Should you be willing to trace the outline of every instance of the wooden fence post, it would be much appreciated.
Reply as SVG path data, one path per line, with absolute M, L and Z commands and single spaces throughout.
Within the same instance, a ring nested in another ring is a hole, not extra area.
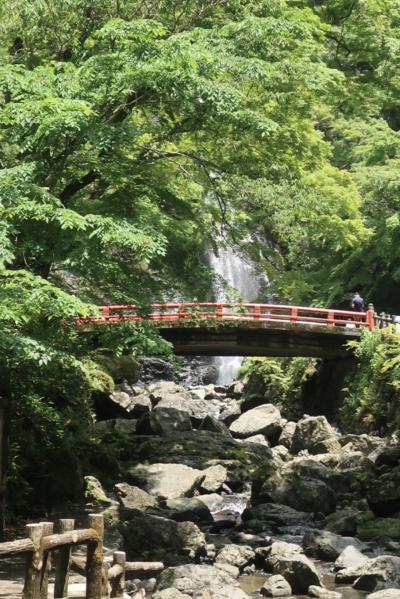
M 101 599 L 108 596 L 108 591 L 105 595 L 103 591 L 104 587 L 102 578 L 103 570 L 103 550 L 104 528 L 104 517 L 100 514 L 89 514 L 89 527 L 95 530 L 98 535 L 99 539 L 97 542 L 88 544 L 87 552 L 86 575 L 86 599 Z
M 113 555 L 113 565 L 121 566 L 122 570 L 121 573 L 116 576 L 111 581 L 111 591 L 110 598 L 124 598 L 125 582 L 125 571 L 126 557 L 126 553 L 121 551 L 116 551 Z
M 68 597 L 68 584 L 70 560 L 71 548 L 70 546 L 65 546 L 57 550 L 55 558 L 55 571 L 54 594 L 55 599 L 59 599 Z M 57 533 L 59 534 L 74 530 L 75 523 L 74 519 L 60 519 L 57 523 Z
M 42 578 L 41 583 L 41 593 L 40 595 L 41 599 L 48 599 L 48 586 L 49 576 L 51 569 L 51 563 L 52 557 L 50 552 L 46 552 L 43 556 Z M 43 522 L 43 537 L 53 535 L 54 524 L 51 522 Z
M 41 541 L 43 534 L 43 523 L 38 523 L 36 524 L 30 524 L 26 526 L 27 536 L 31 539 L 36 549 L 28 554 L 26 563 L 25 582 L 22 597 L 25 599 L 41 599 L 41 592 L 40 588 L 41 584 L 41 572 L 43 563 L 42 558 Z
M 374 330 L 375 328 L 375 313 L 374 306 L 371 302 L 368 306 L 368 309 L 366 315 L 366 319 L 368 326 L 370 330 Z

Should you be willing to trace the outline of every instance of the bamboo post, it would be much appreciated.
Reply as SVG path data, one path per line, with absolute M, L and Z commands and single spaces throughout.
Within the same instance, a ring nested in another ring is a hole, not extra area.
M 34 551 L 28 554 L 26 562 L 25 581 L 22 597 L 25 599 L 41 599 L 41 594 L 40 590 L 41 582 L 42 558 L 41 540 L 43 536 L 43 523 L 39 523 L 35 524 L 30 524 L 26 526 L 27 535 L 33 543 L 35 548 Z
M 48 588 L 49 576 L 51 569 L 51 552 L 46 552 L 43 556 L 42 578 L 41 583 L 41 593 L 40 595 L 41 599 L 48 599 Z M 43 522 L 43 537 L 52 535 L 53 533 L 54 524 L 51 522 Z
M 71 546 L 65 546 L 57 550 L 55 560 L 55 571 L 54 594 L 55 599 L 59 599 L 68 597 L 68 587 L 69 571 L 71 550 Z M 57 533 L 59 534 L 74 530 L 75 523 L 74 519 L 59 519 L 57 523 Z
M 103 592 L 103 552 L 104 526 L 104 519 L 102 515 L 98 514 L 89 514 L 89 526 L 97 532 L 99 538 L 98 542 L 88 544 L 87 553 L 86 576 L 87 580 L 86 589 L 86 599 L 101 599 L 108 596 L 108 591 L 105 595 Z
M 126 557 L 126 553 L 121 551 L 116 551 L 113 555 L 113 566 L 120 566 L 121 570 L 115 577 L 111 579 L 111 591 L 110 598 L 124 598 L 125 582 L 125 571 Z

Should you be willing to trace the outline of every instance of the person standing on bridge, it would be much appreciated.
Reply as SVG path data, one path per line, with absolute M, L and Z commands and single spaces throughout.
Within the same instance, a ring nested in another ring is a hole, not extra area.
M 359 292 L 357 291 L 352 298 L 351 306 L 353 310 L 357 312 L 361 312 L 365 311 L 364 299 L 360 296 Z

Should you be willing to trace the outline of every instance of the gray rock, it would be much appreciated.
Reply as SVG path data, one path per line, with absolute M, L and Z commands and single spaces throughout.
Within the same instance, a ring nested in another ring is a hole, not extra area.
M 116 422 L 115 423 L 114 428 L 115 432 L 127 434 L 134 434 L 136 431 L 137 420 L 133 419 L 125 419 L 119 418 L 114 421 Z
M 347 434 L 339 436 L 339 440 L 342 447 L 350 446 L 352 452 L 353 451 L 361 452 L 365 455 L 368 455 L 384 444 L 384 440 L 379 437 L 366 434 L 357 435 L 355 434 Z
M 190 417 L 188 412 L 172 407 L 161 407 L 157 406 L 153 411 L 141 417 L 137 423 L 136 428 L 138 434 L 153 434 L 163 436 L 170 436 L 176 432 L 185 431 L 190 431 L 192 428 Z
M 214 562 L 214 567 L 223 571 L 230 575 L 231 577 L 235 579 L 239 577 L 240 573 L 240 571 L 238 567 L 227 563 L 221 562 Z
M 242 545 L 228 544 L 223 547 L 218 553 L 216 558 L 216 562 L 218 562 L 232 565 L 242 569 L 253 561 L 255 557 L 255 552 L 250 546 Z
M 360 518 L 359 512 L 351 509 L 347 509 L 343 510 L 337 511 L 325 517 L 322 528 L 339 535 L 348 536 L 354 536 L 357 531 L 357 525 Z
M 151 399 L 154 404 L 158 404 L 162 400 L 169 398 L 174 395 L 182 397 L 182 400 L 190 400 L 190 395 L 188 391 L 183 387 L 179 385 L 172 381 L 159 381 L 149 385 L 148 389 Z
M 162 557 L 163 561 L 168 565 L 178 562 L 183 557 L 193 559 L 205 552 L 206 544 L 204 535 L 198 527 L 193 522 L 179 522 L 150 514 L 147 512 L 131 510 L 130 519 L 121 525 L 121 530 L 126 550 L 135 555 L 143 555 L 144 552 L 154 559 Z
M 353 582 L 353 587 L 359 590 L 371 592 L 376 590 L 380 590 L 382 586 L 389 587 L 400 587 L 400 557 L 383 555 L 368 561 L 361 568 L 361 575 Z
M 388 589 L 383 589 L 367 595 L 366 599 L 400 599 L 400 589 L 392 588 L 386 588 Z
M 271 502 L 286 505 L 299 510 L 307 512 L 322 512 L 327 514 L 333 511 L 336 505 L 336 495 L 332 488 L 323 481 L 308 477 L 302 476 L 296 473 L 289 473 L 283 476 L 276 474 L 268 478 L 260 488 L 254 498 L 257 503 L 266 503 Z
M 346 568 L 352 568 L 361 566 L 368 561 L 368 557 L 362 553 L 359 549 L 349 544 L 340 554 L 337 558 L 335 562 L 335 570 L 338 570 Z
M 266 503 L 254 507 L 246 508 L 242 514 L 242 520 L 245 522 L 249 520 L 257 520 L 263 523 L 280 527 L 281 526 L 296 526 L 300 524 L 310 523 L 310 514 L 306 512 L 301 512 L 285 505 Z
M 367 500 L 370 507 L 376 516 L 389 516 L 400 511 L 400 467 L 397 467 L 389 472 L 380 476 L 379 478 L 372 482 L 370 484 L 367 491 Z
M 225 402 L 224 406 L 220 414 L 219 419 L 228 425 L 232 423 L 237 417 L 241 415 L 240 402 L 236 400 L 230 400 L 229 402 Z
M 244 482 L 243 458 L 245 460 L 249 471 L 260 464 L 260 460 L 267 464 L 271 457 L 270 448 L 252 444 L 242 445 L 237 441 L 220 434 L 206 431 L 188 431 L 186 432 L 177 432 L 167 437 L 136 435 L 135 442 L 131 448 L 131 459 L 133 463 L 158 463 L 167 462 L 183 464 L 201 470 L 211 465 L 219 463 L 225 466 L 229 473 L 229 486 L 233 480 L 237 491 Z M 238 459 L 239 452 L 242 459 Z
M 168 499 L 193 495 L 194 490 L 200 487 L 205 475 L 202 471 L 194 469 L 182 464 L 168 464 L 157 463 L 153 464 L 140 464 L 128 469 L 128 473 L 133 482 L 152 495 L 162 498 Z
M 245 439 L 242 440 L 243 443 L 251 443 L 265 446 L 269 447 L 270 446 L 268 441 L 264 435 L 260 434 L 256 435 L 254 435 Z
M 232 436 L 227 426 L 222 422 L 211 416 L 207 415 L 202 421 L 199 426 L 199 430 L 206 430 L 212 432 L 216 432 L 226 436 L 232 439 Z
M 400 464 L 400 446 L 392 446 L 382 445 L 369 454 L 369 459 L 371 459 L 377 466 L 381 466 L 385 465 L 394 467 Z
M 354 588 L 370 592 L 377 590 L 383 587 L 395 587 L 400 586 L 400 557 L 384 555 L 376 558 L 369 559 L 366 563 L 358 567 L 352 568 L 348 568 L 341 570 L 336 573 L 335 580 L 338 584 L 344 584 L 353 583 Z
M 292 443 L 293 437 L 296 427 L 296 422 L 291 421 L 287 421 L 283 426 L 281 434 L 279 438 L 279 444 L 284 446 L 289 450 L 291 450 Z
M 248 599 L 248 596 L 240 590 L 238 582 L 227 572 L 209 565 L 184 565 L 173 568 L 168 568 L 161 573 L 158 579 L 156 590 L 158 591 L 167 588 L 175 588 L 183 593 L 187 593 L 190 597 L 195 597 L 198 592 L 201 599 L 203 593 L 208 592 L 211 599 Z
M 291 452 L 297 453 L 301 450 L 306 449 L 312 453 L 319 453 L 317 449 L 318 443 L 328 438 L 336 436 L 334 430 L 328 422 L 325 416 L 306 416 L 297 422 L 295 431 L 292 440 Z
M 205 476 L 201 484 L 201 488 L 203 491 L 211 493 L 216 492 L 221 488 L 226 481 L 228 475 L 227 470 L 224 466 L 220 465 L 214 465 L 202 471 Z
M 157 506 L 157 501 L 155 497 L 139 488 L 125 483 L 117 483 L 114 487 L 119 501 L 125 510 L 145 510 Z
M 322 584 L 318 573 L 313 563 L 301 552 L 301 548 L 293 544 L 282 542 L 274 542 L 271 547 L 267 560 L 267 566 L 271 569 L 273 573 L 282 575 L 289 583 L 294 594 L 306 594 L 310 585 L 322 586 Z
M 242 438 L 250 437 L 259 434 L 263 434 L 268 438 L 277 438 L 282 430 L 282 419 L 279 411 L 273 404 L 264 404 L 266 405 L 261 405 L 243 414 L 230 425 L 230 430 L 233 435 Z
M 159 591 L 152 595 L 152 599 L 192 599 L 189 595 L 182 593 L 179 590 L 175 589 L 164 589 L 166 590 Z
M 320 599 L 342 599 L 343 595 L 339 592 L 331 591 L 323 587 L 311 585 L 308 590 L 308 595 L 312 597 L 316 597 Z
M 85 498 L 88 503 L 97 504 L 112 504 L 114 500 L 108 498 L 99 480 L 92 476 L 84 476 L 85 486 Z
M 290 585 L 283 576 L 279 575 L 273 575 L 269 577 L 260 590 L 260 594 L 265 596 L 276 597 L 286 597 L 292 595 L 292 590 Z
M 200 501 L 198 497 L 188 498 L 181 498 L 169 499 L 165 501 L 165 506 L 170 512 L 169 517 L 174 520 L 179 521 L 189 521 L 197 523 L 212 522 L 212 516 L 209 509 L 204 502 Z
M 302 544 L 306 554 L 308 556 L 323 560 L 330 561 L 336 560 L 346 547 L 351 546 L 361 551 L 366 545 L 354 537 L 343 537 L 335 534 L 329 531 L 312 529 L 306 532 L 303 538 Z

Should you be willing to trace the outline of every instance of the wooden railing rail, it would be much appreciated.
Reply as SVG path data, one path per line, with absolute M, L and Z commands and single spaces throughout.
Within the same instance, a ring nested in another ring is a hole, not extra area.
M 150 320 L 160 323 L 164 322 L 187 321 L 192 319 L 201 320 L 248 320 L 286 322 L 293 324 L 313 324 L 330 327 L 343 327 L 354 326 L 358 328 L 367 328 L 371 330 L 375 327 L 375 314 L 373 306 L 370 304 L 366 312 L 356 312 L 348 310 L 341 310 L 300 306 L 240 303 L 184 302 L 186 303 L 155 303 L 150 306 L 147 312 L 135 305 L 113 305 L 100 307 L 98 316 L 82 318 L 78 316 L 75 320 L 78 325 L 91 324 L 111 324 L 132 321 Z
M 53 522 L 44 522 L 26 525 L 27 538 L 0 544 L 0 558 L 12 557 L 26 555 L 25 581 L 22 595 L 22 599 L 48 599 L 49 573 L 53 566 L 55 570 L 54 587 L 54 598 L 68 598 L 68 582 L 70 569 L 86 577 L 86 599 L 97 599 L 120 598 L 124 596 L 126 572 L 134 572 L 138 575 L 147 572 L 157 573 L 164 569 L 163 562 L 126 562 L 126 553 L 119 551 L 114 552 L 112 564 L 103 559 L 104 520 L 101 514 L 89 514 L 89 529 L 74 529 L 74 519 L 65 519 L 57 521 L 58 534 L 53 534 Z M 71 546 L 87 545 L 86 559 L 70 556 Z M 107 585 L 110 581 L 110 591 Z

